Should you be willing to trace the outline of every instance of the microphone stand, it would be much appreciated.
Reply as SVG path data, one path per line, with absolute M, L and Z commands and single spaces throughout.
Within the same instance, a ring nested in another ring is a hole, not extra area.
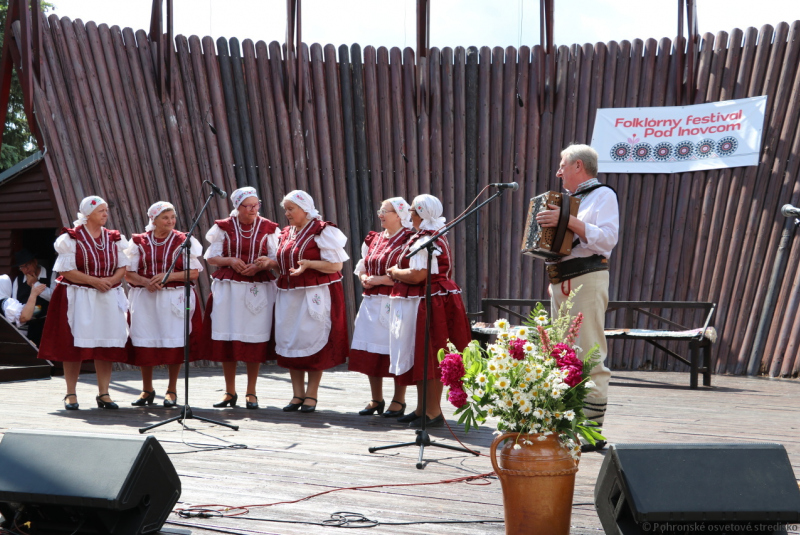
M 201 210 L 186 233 L 186 238 L 180 247 L 183 252 L 175 256 L 162 281 L 162 285 L 166 283 L 170 275 L 174 270 L 178 259 L 183 253 L 184 259 L 184 338 L 184 404 L 180 409 L 180 413 L 176 416 L 146 427 L 139 429 L 140 434 L 155 428 L 178 420 L 182 424 L 189 419 L 195 419 L 210 423 L 227 427 L 234 430 L 239 430 L 239 425 L 233 425 L 203 417 L 194 415 L 189 403 L 189 349 L 191 302 L 192 285 L 190 279 L 190 270 L 189 266 L 191 245 L 190 241 L 191 236 L 203 214 L 206 210 L 211 200 L 216 194 L 213 187 Z
M 425 343 L 425 353 L 423 373 L 421 428 L 416 431 L 416 438 L 415 442 L 409 442 L 369 448 L 370 453 L 382 450 L 410 446 L 419 446 L 419 455 L 416 469 L 424 469 L 425 465 L 423 461 L 424 450 L 426 446 L 442 448 L 465 453 L 479 454 L 478 452 L 459 447 L 438 443 L 431 440 L 426 428 L 427 420 L 426 408 L 427 402 L 428 361 L 430 357 L 430 347 L 431 297 L 431 265 L 433 248 L 437 239 L 445 234 L 452 228 L 459 224 L 482 207 L 500 196 L 505 192 L 506 188 L 500 188 L 493 195 L 444 227 L 428 238 L 426 242 L 419 248 L 406 254 L 404 258 L 410 258 L 424 250 L 428 250 L 426 282 L 426 298 Z

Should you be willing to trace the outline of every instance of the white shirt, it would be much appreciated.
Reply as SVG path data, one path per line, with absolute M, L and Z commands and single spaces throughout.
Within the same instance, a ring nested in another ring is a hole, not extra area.
M 577 218 L 585 224 L 585 232 L 586 240 L 581 239 L 579 244 L 573 248 L 571 254 L 560 259 L 562 262 L 573 258 L 586 257 L 596 254 L 609 258 L 613 248 L 617 245 L 619 234 L 619 210 L 616 194 L 610 188 L 600 187 L 585 196 L 581 201 Z

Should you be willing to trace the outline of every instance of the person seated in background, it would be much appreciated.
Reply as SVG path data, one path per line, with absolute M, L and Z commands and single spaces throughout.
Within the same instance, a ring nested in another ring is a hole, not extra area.
M 23 249 L 15 253 L 15 265 L 19 270 L 18 276 L 13 279 L 9 299 L 4 303 L 3 310 L 5 317 L 26 335 L 33 342 L 39 346 L 54 283 L 51 271 L 40 265 L 34 255 L 28 249 Z

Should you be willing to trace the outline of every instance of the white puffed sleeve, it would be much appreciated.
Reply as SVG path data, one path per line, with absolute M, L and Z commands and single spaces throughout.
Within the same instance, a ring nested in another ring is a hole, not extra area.
M 190 238 L 190 248 L 189 257 L 190 255 L 189 268 L 192 269 L 196 269 L 200 272 L 204 270 L 203 266 L 199 259 L 202 255 L 202 246 L 198 240 L 192 236 Z
M 415 255 L 409 259 L 409 268 L 412 270 L 422 270 L 427 269 L 428 251 L 426 250 Z M 434 275 L 439 273 L 437 256 L 441 254 L 441 250 L 436 244 L 433 248 L 433 257 L 431 260 L 431 274 Z M 429 237 L 422 237 L 413 244 L 410 249 L 412 251 L 418 250 L 428 242 Z
M 58 255 L 52 270 L 60 273 L 76 270 L 77 267 L 75 258 L 77 243 L 69 234 L 65 233 L 58 237 L 54 244 L 54 248 Z
M 2 312 L 7 320 L 18 327 L 22 325 L 19 321 L 20 315 L 25 305 L 13 298 L 8 298 L 3 301 L 3 308 Z
M 277 261 L 277 250 L 279 245 L 279 241 L 282 228 L 278 227 L 273 234 L 268 235 L 267 240 L 268 258 L 272 259 Z
M 118 251 L 118 259 L 116 268 L 118 269 L 124 267 L 126 268 L 130 266 L 130 259 L 125 252 L 130 246 L 130 243 L 124 235 L 120 234 L 120 240 L 116 243 Z
M 338 228 L 328 225 L 322 231 L 319 235 L 315 236 L 315 240 L 320 250 L 321 259 L 325 261 L 335 263 L 347 261 L 349 257 L 343 249 L 347 242 L 347 238 Z
M 139 246 L 134 243 L 133 240 L 130 240 L 127 247 L 124 252 L 129 260 L 129 265 L 127 266 L 127 270 L 133 272 L 139 271 L 138 270 L 140 262 L 140 251 Z
M 368 245 L 364 241 L 361 248 L 361 258 L 358 262 L 354 271 L 355 276 L 360 276 L 361 274 L 366 272 L 365 264 L 365 260 L 364 260 L 368 253 L 369 249 Z
M 224 255 L 224 242 L 227 237 L 227 234 L 215 224 L 211 228 L 207 233 L 205 237 L 210 244 L 205 253 L 204 257 L 206 260 Z

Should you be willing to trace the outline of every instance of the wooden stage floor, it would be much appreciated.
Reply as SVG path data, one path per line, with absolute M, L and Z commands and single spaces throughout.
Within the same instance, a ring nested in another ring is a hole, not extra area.
M 340 367 L 324 375 L 318 409 L 314 414 L 284 413 L 279 409 L 292 397 L 288 372 L 272 364 L 263 367 L 259 382 L 260 410 L 210 408 L 225 391 L 220 368 L 191 368 L 191 405 L 197 415 L 240 425 L 238 432 L 192 419 L 185 431 L 176 422 L 150 432 L 163 444 L 182 480 L 182 494 L 178 507 L 199 504 L 251 505 L 288 501 L 339 487 L 438 482 L 492 471 L 490 459 L 436 448 L 425 450 L 426 469 L 416 469 L 417 446 L 370 454 L 367 447 L 415 440 L 413 431 L 387 419 L 355 415 L 370 398 L 367 378 Z M 711 387 L 689 390 L 689 374 L 661 372 L 617 372 L 612 378 L 606 433 L 611 443 L 778 442 L 786 447 L 796 475 L 800 476 L 800 381 L 714 376 Z M 391 523 L 452 520 L 456 521 L 503 520 L 502 495 L 498 480 L 490 479 L 486 485 L 458 483 L 338 491 L 292 504 L 250 508 L 249 516 L 236 518 L 183 520 L 172 514 L 163 532 L 188 534 L 237 533 L 272 533 L 287 534 L 332 533 L 337 529 L 296 523 L 263 522 L 241 518 L 280 520 L 286 522 L 323 522 L 337 511 L 357 512 L 371 519 Z M 82 375 L 78 388 L 81 411 L 63 411 L 64 379 L 60 378 L 0 384 L 0 433 L 10 429 L 42 429 L 110 434 L 138 435 L 139 428 L 175 414 L 165 408 L 132 408 L 129 403 L 139 393 L 140 381 L 137 371 L 121 371 L 113 374 L 111 395 L 123 407 L 118 411 L 103 411 L 93 406 L 96 389 L 93 375 Z M 572 517 L 572 534 L 603 533 L 592 502 L 593 492 L 603 453 L 584 454 L 577 477 Z M 369 533 L 447 533 L 470 534 L 503 533 L 503 523 L 426 524 L 377 525 Z M 465 435 L 452 418 L 450 424 L 466 445 L 487 454 L 493 435 L 488 427 Z M 244 444 L 247 448 L 200 451 L 184 443 L 216 445 Z M 431 435 L 444 444 L 458 445 L 446 427 L 432 430 Z M 156 370 L 156 388 L 160 404 L 166 385 L 166 370 Z M 240 396 L 244 393 L 245 376 L 242 368 L 238 378 Z M 409 405 L 413 406 L 415 395 L 409 392 Z M 183 379 L 178 386 L 183 399 Z

